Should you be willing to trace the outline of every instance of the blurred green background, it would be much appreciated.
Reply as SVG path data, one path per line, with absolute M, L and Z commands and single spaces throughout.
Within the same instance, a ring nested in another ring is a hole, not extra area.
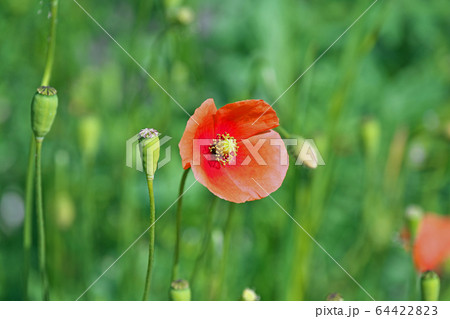
M 447 0 L 430 1 L 380 0 L 274 105 L 283 128 L 315 141 L 326 164 L 314 170 L 291 165 L 283 185 L 273 196 L 376 300 L 406 300 L 419 298 L 413 265 L 398 236 L 407 206 L 413 203 L 438 214 L 450 214 L 449 140 L 450 136 L 450 19 L 450 7 Z M 177 146 L 189 117 L 71 0 L 60 2 L 55 63 L 51 85 L 59 90 L 59 114 L 43 146 L 43 178 L 51 300 L 75 300 L 148 226 L 148 196 L 144 174 L 125 165 L 125 142 L 143 127 L 152 127 L 173 138 L 164 146 L 170 146 L 171 162 L 156 172 L 155 187 L 157 217 L 175 201 L 182 170 Z M 212 97 L 218 106 L 238 100 L 257 98 L 272 103 L 373 1 L 240 0 L 92 1 L 78 1 L 190 114 L 206 99 Z M 181 252 L 181 275 L 188 280 L 196 266 L 196 278 L 191 282 L 194 300 L 238 300 L 244 287 L 253 287 L 263 300 L 324 300 L 329 293 L 340 292 L 346 300 L 370 300 L 366 294 L 269 198 L 237 206 L 230 216 L 228 203 L 218 199 L 215 209 L 211 209 L 212 194 L 198 183 L 184 197 L 183 233 Z M 48 1 L 4 0 L 0 2 L 0 255 L 0 300 L 23 300 L 23 233 L 24 193 L 30 135 L 30 101 L 41 80 L 44 67 L 48 29 Z M 148 236 L 144 236 L 83 296 L 83 300 L 140 300 L 142 293 L 148 253 Z M 156 223 L 156 252 L 150 300 L 168 300 L 175 235 L 175 206 Z M 31 299 L 40 299 L 40 286 L 36 252 L 31 273 Z M 201 250 L 207 219 L 212 215 L 211 242 L 201 262 L 195 262 Z M 450 266 L 442 271 L 442 300 L 450 300 Z M 189 175 L 187 187 L 195 180 Z

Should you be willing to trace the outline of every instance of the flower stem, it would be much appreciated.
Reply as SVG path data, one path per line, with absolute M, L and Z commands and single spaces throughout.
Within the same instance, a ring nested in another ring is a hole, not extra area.
M 28 287 L 30 263 L 30 257 L 32 242 L 32 221 L 33 203 L 34 183 L 35 153 L 35 146 L 34 137 L 32 137 L 30 141 L 30 146 L 27 171 L 26 184 L 25 206 L 24 229 L 24 237 L 23 241 L 24 247 L 24 300 L 28 300 Z
M 36 138 L 35 141 L 36 148 L 35 169 L 36 176 L 35 180 L 36 184 L 35 186 L 36 190 L 36 204 L 38 223 L 38 243 L 39 265 L 41 275 L 42 291 L 42 300 L 49 300 L 49 291 L 48 280 L 46 270 L 46 260 L 45 237 L 45 228 L 43 208 L 42 195 L 41 167 L 41 151 L 43 139 L 41 138 Z
M 42 80 L 41 85 L 44 86 L 48 86 L 50 81 L 53 65 L 55 48 L 56 36 L 57 13 L 58 9 L 58 0 L 51 0 L 51 9 L 50 13 L 51 17 L 50 27 L 50 31 L 48 39 L 48 47 L 47 52 L 46 63 Z
M 151 274 L 154 257 L 155 230 L 154 224 L 155 222 L 155 206 L 153 186 L 153 178 L 147 177 L 147 182 L 149 194 L 150 206 L 150 223 L 149 234 L 150 238 L 149 245 L 148 264 L 144 292 L 143 297 L 143 301 L 147 300 L 150 289 L 151 279 Z
M 181 231 L 182 209 L 182 195 L 184 191 L 185 182 L 188 175 L 190 169 L 186 169 L 183 173 L 180 183 L 179 190 L 179 198 L 177 206 L 176 221 L 176 239 L 174 255 L 174 260 L 172 272 L 172 281 L 178 279 L 179 263 L 179 256 L 181 237 Z

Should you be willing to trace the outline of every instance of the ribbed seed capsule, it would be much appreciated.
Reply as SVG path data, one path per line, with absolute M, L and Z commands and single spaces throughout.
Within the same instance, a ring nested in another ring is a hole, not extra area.
M 176 280 L 171 283 L 170 295 L 170 299 L 173 301 L 191 301 L 191 292 L 188 281 L 181 279 L 177 280 Z
M 159 132 L 156 130 L 147 128 L 140 131 L 139 136 L 141 155 L 144 170 L 148 178 L 153 180 L 155 172 L 157 168 L 160 152 Z
M 58 102 L 57 91 L 53 87 L 45 86 L 40 86 L 37 90 L 33 98 L 31 108 L 31 113 L 32 129 L 36 138 L 43 139 L 50 130 L 54 121 L 57 112 Z

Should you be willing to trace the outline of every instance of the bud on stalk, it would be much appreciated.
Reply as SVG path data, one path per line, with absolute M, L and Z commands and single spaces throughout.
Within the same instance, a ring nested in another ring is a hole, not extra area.
M 57 112 L 58 104 L 58 100 L 57 91 L 53 87 L 47 86 L 40 86 L 37 90 L 33 98 L 31 108 L 31 119 L 32 129 L 36 139 L 42 140 L 50 130 L 54 121 Z
M 158 136 L 159 134 L 155 129 L 151 129 L 145 128 L 139 132 L 139 143 L 142 162 L 146 175 L 150 202 L 150 220 L 149 235 L 150 239 L 149 246 L 148 264 L 143 297 L 143 301 L 147 300 L 151 284 L 151 276 L 154 254 L 155 233 L 155 229 L 154 225 L 156 221 L 155 218 L 155 204 L 153 186 L 154 175 L 156 170 L 159 157 L 159 152 L 160 144 Z

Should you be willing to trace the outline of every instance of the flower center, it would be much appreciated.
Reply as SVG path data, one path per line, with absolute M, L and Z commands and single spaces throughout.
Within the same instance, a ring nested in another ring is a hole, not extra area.
M 215 155 L 217 161 L 219 161 L 222 165 L 226 165 L 228 163 L 233 160 L 237 153 L 239 147 L 235 138 L 231 136 L 227 133 L 223 134 L 217 134 L 216 140 L 215 138 L 209 148 L 210 152 Z

